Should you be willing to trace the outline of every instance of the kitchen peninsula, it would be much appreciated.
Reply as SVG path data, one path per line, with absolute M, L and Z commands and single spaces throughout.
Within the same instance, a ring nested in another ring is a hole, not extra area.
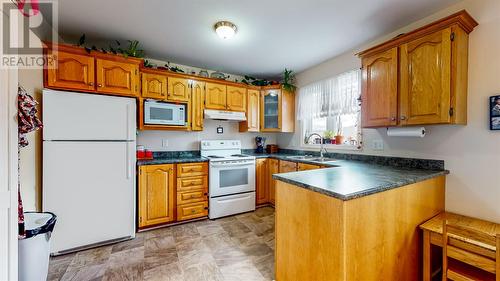
M 445 176 L 449 172 L 445 170 L 439 171 L 392 167 L 354 161 L 339 161 L 336 167 L 273 175 L 276 182 L 276 280 L 375 280 L 419 280 L 421 258 L 419 250 L 421 241 L 418 230 L 418 225 L 443 211 L 445 202 Z

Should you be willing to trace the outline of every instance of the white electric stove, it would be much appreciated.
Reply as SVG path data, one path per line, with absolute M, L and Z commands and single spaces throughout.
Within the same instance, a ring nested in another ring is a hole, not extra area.
M 237 140 L 205 140 L 201 142 L 201 156 L 209 159 L 209 218 L 213 219 L 226 216 L 255 210 L 255 157 L 241 154 L 241 141 Z

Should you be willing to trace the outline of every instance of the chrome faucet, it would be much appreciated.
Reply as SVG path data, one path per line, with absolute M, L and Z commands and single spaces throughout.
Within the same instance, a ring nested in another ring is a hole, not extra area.
M 307 137 L 306 142 L 309 143 L 310 138 L 313 136 L 318 136 L 320 139 L 320 158 L 323 159 L 324 157 L 324 152 L 327 152 L 326 148 L 324 148 L 324 139 L 320 134 L 316 133 L 312 133 Z

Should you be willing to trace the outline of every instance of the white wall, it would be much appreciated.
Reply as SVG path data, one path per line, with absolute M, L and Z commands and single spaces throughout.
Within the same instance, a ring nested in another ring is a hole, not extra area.
M 365 146 L 363 151 L 353 153 L 439 159 L 445 160 L 446 168 L 452 172 L 447 178 L 446 210 L 494 221 L 500 223 L 500 181 L 498 177 L 500 169 L 500 132 L 490 131 L 488 123 L 488 96 L 500 94 L 500 0 L 466 0 L 377 40 L 307 70 L 297 75 L 298 86 L 302 86 L 361 66 L 361 62 L 354 54 L 366 48 L 389 39 L 401 33 L 409 31 L 465 8 L 480 24 L 470 35 L 469 53 L 468 126 L 458 126 L 444 125 L 427 127 L 429 133 L 424 139 L 412 139 L 390 138 L 386 136 L 385 129 L 363 129 Z M 292 135 L 279 135 L 278 142 L 280 147 L 297 148 L 301 138 L 300 133 Z M 370 143 L 378 139 L 384 140 L 384 151 L 374 151 L 370 149 Z
M 141 145 L 145 145 L 147 149 L 150 149 L 154 151 L 168 151 L 191 150 L 199 150 L 199 144 L 200 140 L 227 139 L 237 139 L 242 141 L 242 147 L 245 149 L 250 149 L 255 148 L 255 142 L 254 140 L 256 136 L 265 136 L 267 139 L 266 144 L 276 144 L 276 134 L 250 133 L 249 132 L 243 133 L 238 132 L 238 123 L 236 122 L 211 120 L 206 119 L 204 123 L 204 130 L 200 132 L 159 131 L 140 131 L 138 137 L 137 143 Z M 223 134 L 217 134 L 216 129 L 220 124 L 223 128 Z M 168 146 L 163 148 L 162 143 L 164 139 L 168 140 Z

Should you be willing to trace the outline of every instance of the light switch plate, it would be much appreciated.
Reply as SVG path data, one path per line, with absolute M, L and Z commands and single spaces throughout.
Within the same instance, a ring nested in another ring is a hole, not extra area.
M 384 144 L 383 140 L 379 139 L 375 139 L 377 140 L 372 140 L 371 145 L 372 150 L 384 150 Z
M 162 147 L 168 147 L 169 143 L 168 139 L 163 139 L 162 142 Z

